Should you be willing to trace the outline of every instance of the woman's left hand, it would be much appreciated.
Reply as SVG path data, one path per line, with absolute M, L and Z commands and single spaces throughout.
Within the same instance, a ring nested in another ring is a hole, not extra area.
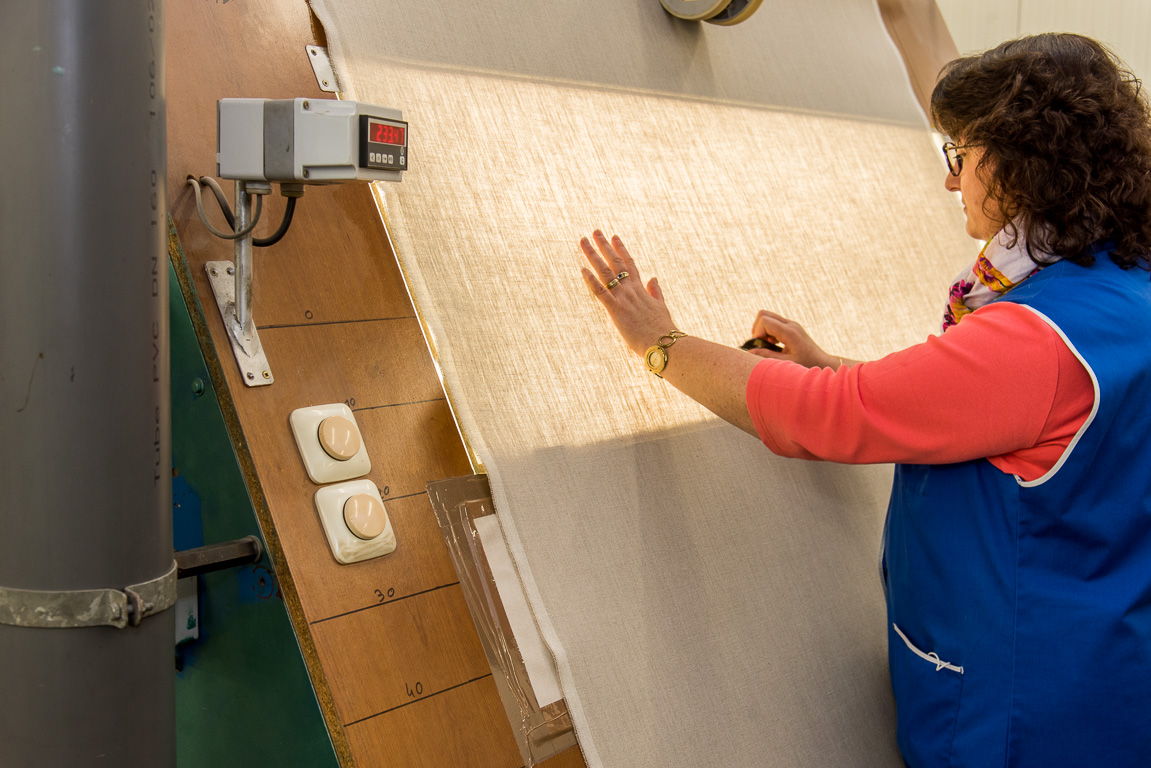
M 601 231 L 595 230 L 593 237 L 599 252 L 586 237 L 579 242 L 592 269 L 584 267 L 581 271 L 590 292 L 600 301 L 625 342 L 634 353 L 641 356 L 665 334 L 675 327 L 656 279 L 652 278 L 645 287 L 642 283 L 637 267 L 620 238 L 614 235 L 610 243 Z

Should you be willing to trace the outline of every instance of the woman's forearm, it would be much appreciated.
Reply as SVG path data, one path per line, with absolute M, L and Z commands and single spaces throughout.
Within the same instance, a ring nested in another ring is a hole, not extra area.
M 757 434 L 747 409 L 746 389 L 752 371 L 762 359 L 745 351 L 686 335 L 667 348 L 668 363 L 661 374 L 667 382 L 720 417 L 752 435 Z

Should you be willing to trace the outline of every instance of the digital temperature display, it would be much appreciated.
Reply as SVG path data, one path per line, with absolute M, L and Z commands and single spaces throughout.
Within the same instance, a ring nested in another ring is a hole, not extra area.
M 360 167 L 379 170 L 402 171 L 407 170 L 408 124 L 401 120 L 393 120 L 361 115 L 360 120 Z
M 385 123 L 374 120 L 368 120 L 369 134 L 368 142 L 401 146 L 405 144 L 405 137 L 406 131 L 404 127 L 392 124 Z

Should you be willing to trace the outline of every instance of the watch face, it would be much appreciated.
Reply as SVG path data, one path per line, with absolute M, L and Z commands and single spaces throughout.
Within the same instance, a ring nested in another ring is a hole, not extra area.
M 658 346 L 653 346 L 648 349 L 645 355 L 645 362 L 649 370 L 658 374 L 666 367 L 667 355 L 665 350 Z

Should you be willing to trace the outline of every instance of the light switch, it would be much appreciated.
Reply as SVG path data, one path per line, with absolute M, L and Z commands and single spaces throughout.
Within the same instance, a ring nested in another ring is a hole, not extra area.
M 366 475 L 371 469 L 371 464 L 353 413 L 345 403 L 332 404 L 298 409 L 290 414 L 290 423 L 297 446 L 312 481 L 318 484 L 342 481 Z
M 355 423 L 342 416 L 329 416 L 320 423 L 318 433 L 321 446 L 328 455 L 339 461 L 351 460 L 363 445 Z
M 376 485 L 369 480 L 361 479 L 320 488 L 315 495 L 315 504 L 333 555 L 338 562 L 345 564 L 354 563 L 388 554 L 395 550 L 397 543 L 390 521 Z
M 381 502 L 369 494 L 358 494 L 349 498 L 343 505 L 343 514 L 345 523 L 351 532 L 360 539 L 367 540 L 373 539 L 384 531 L 387 522 L 386 513 Z

